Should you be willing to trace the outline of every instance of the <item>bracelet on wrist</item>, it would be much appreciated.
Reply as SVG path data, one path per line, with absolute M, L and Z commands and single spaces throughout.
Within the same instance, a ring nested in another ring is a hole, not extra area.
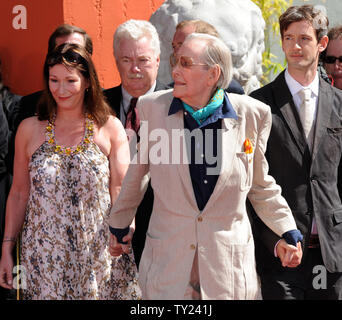
M 16 238 L 12 237 L 4 237 L 3 240 L 3 242 L 16 242 Z

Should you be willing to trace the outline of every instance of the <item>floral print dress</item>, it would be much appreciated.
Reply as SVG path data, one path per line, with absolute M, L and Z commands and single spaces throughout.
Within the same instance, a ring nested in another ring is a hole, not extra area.
M 26 288 L 22 291 L 24 299 L 140 299 L 140 291 L 137 281 L 137 271 L 133 254 L 124 254 L 117 258 L 112 258 L 108 250 L 109 238 L 109 230 L 107 222 L 111 205 L 109 186 L 110 173 L 108 159 L 93 141 L 93 122 L 90 117 L 86 117 L 85 134 L 81 143 L 73 148 L 63 148 L 55 144 L 54 129 L 54 121 L 48 123 L 46 130 L 46 140 L 34 153 L 29 164 L 30 180 L 30 192 L 21 239 L 22 240 L 20 262 L 25 269 L 26 281 Z

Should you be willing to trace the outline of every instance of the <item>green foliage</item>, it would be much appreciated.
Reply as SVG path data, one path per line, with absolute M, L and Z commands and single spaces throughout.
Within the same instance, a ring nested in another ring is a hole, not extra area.
M 261 79 L 261 85 L 267 84 L 270 80 L 270 75 L 276 75 L 285 68 L 285 62 L 282 64 L 273 61 L 277 57 L 271 53 L 271 48 L 273 44 L 277 41 L 281 43 L 280 37 L 280 33 L 278 20 L 279 16 L 289 7 L 292 5 L 292 0 L 251 0 L 262 10 L 262 15 L 266 25 L 265 28 L 265 50 L 263 54 L 263 75 Z

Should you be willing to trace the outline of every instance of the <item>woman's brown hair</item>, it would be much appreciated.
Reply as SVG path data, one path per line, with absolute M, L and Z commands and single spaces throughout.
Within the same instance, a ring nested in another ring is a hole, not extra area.
M 43 72 L 45 88 L 42 96 L 38 104 L 38 120 L 51 120 L 56 111 L 57 106 L 49 88 L 49 74 L 50 68 L 58 64 L 61 64 L 68 68 L 74 68 L 78 70 L 89 83 L 89 87 L 85 91 L 84 99 L 85 111 L 93 117 L 97 125 L 100 127 L 107 121 L 108 116 L 112 114 L 112 110 L 105 101 L 95 68 L 90 55 L 85 48 L 76 44 L 66 43 L 59 46 L 47 54 L 44 65 L 44 70 Z

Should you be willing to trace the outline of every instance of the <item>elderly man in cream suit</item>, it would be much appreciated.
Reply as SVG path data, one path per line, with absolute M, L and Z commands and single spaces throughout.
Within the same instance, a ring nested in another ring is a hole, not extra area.
M 172 73 L 175 84 L 174 89 L 156 92 L 139 99 L 138 106 L 141 117 L 140 145 L 136 157 L 132 162 L 125 177 L 120 194 L 112 209 L 109 224 L 112 235 L 111 252 L 117 255 L 119 250 L 128 251 L 130 235 L 125 235 L 143 196 L 146 184 L 144 178 L 149 171 L 155 197 L 153 210 L 146 238 L 145 246 L 139 268 L 139 282 L 145 299 L 260 299 L 260 290 L 255 266 L 254 243 L 246 207 L 247 196 L 263 221 L 277 234 L 284 237 L 277 247 L 277 253 L 285 266 L 294 267 L 300 263 L 300 235 L 286 201 L 281 195 L 281 189 L 268 174 L 268 165 L 264 155 L 271 124 L 271 115 L 268 106 L 249 97 L 224 93 L 221 88 L 225 88 L 231 79 L 231 59 L 229 50 L 221 40 L 208 35 L 193 34 L 188 36 L 172 63 Z M 206 159 L 200 163 L 194 155 L 200 140 L 206 151 L 199 156 Z M 196 136 L 194 129 L 204 134 L 203 140 L 189 139 L 188 132 Z M 215 164 L 208 159 L 208 149 L 213 149 L 212 158 L 216 158 Z

